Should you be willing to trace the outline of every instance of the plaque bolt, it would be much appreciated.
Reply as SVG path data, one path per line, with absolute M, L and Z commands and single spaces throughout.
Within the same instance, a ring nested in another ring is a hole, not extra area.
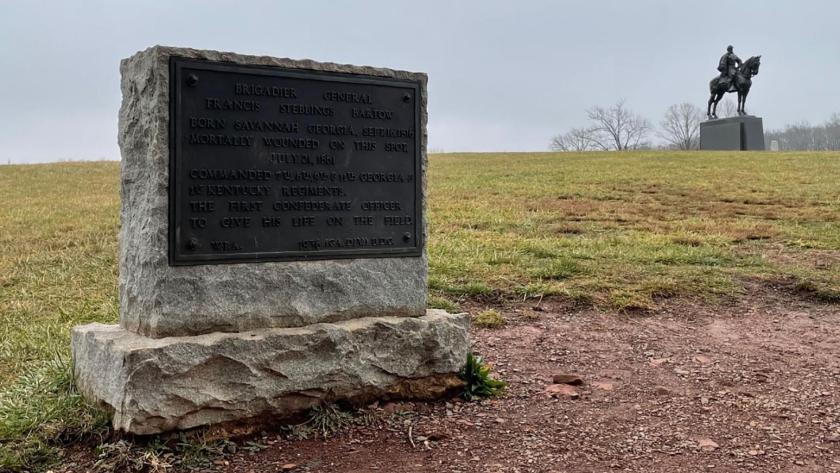
M 193 237 L 187 242 L 187 248 L 190 250 L 195 250 L 199 248 L 199 242 L 197 238 Z
M 404 94 L 402 98 L 403 102 L 408 103 L 411 99 L 411 95 L 406 93 L 407 94 Z
M 198 76 L 195 74 L 189 74 L 186 79 L 186 84 L 191 87 L 194 87 L 198 82 Z
M 407 242 L 411 240 L 411 234 L 406 232 L 405 234 L 404 232 L 403 239 L 406 243 Z

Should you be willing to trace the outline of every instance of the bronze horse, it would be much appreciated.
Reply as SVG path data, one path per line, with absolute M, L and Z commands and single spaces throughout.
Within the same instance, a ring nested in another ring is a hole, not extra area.
M 730 86 L 732 86 L 738 94 L 738 104 L 737 111 L 739 115 L 746 115 L 745 108 L 745 102 L 751 86 L 752 82 L 751 78 L 759 73 L 759 69 L 761 56 L 754 56 L 744 61 L 730 81 L 721 81 L 721 77 L 717 77 L 711 80 L 709 85 L 711 95 L 708 102 L 707 111 L 707 115 L 708 119 L 717 118 L 716 109 L 718 103 L 726 92 L 730 92 Z

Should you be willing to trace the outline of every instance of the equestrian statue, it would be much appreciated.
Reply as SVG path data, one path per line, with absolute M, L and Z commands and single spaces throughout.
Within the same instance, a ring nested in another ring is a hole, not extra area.
M 738 104 L 737 111 L 739 115 L 746 115 L 745 102 L 752 83 L 751 77 L 758 75 L 761 55 L 755 56 L 743 61 L 734 53 L 733 46 L 727 46 L 727 51 L 720 59 L 718 67 L 720 75 L 711 80 L 709 86 L 711 95 L 708 101 L 707 114 L 708 119 L 718 118 L 716 112 L 717 104 L 726 92 L 738 92 Z

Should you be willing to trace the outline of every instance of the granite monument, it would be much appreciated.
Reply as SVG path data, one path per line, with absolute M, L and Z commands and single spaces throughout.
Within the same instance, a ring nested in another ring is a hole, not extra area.
M 212 424 L 292 417 L 320 403 L 342 401 L 358 403 L 394 398 L 434 398 L 454 392 L 462 384 L 456 375 L 468 351 L 468 315 L 426 309 L 427 259 L 425 248 L 426 74 L 386 69 L 156 46 L 121 61 L 123 103 L 119 115 L 119 142 L 121 150 L 121 226 L 119 238 L 120 325 L 89 324 L 72 329 L 72 348 L 77 385 L 85 396 L 114 411 L 114 428 L 140 435 Z

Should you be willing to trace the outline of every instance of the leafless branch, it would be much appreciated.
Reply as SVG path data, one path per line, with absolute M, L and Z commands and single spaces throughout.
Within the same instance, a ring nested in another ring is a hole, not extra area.
M 556 151 L 570 151 L 579 152 L 592 150 L 594 146 L 593 133 L 592 129 L 574 128 L 567 132 L 553 137 L 550 145 L 550 149 Z
M 608 108 L 597 106 L 587 111 L 589 119 L 593 121 L 593 141 L 597 147 L 606 150 L 621 150 L 636 149 L 650 130 L 651 126 L 648 120 L 634 113 L 625 106 L 625 102 L 622 100 Z

